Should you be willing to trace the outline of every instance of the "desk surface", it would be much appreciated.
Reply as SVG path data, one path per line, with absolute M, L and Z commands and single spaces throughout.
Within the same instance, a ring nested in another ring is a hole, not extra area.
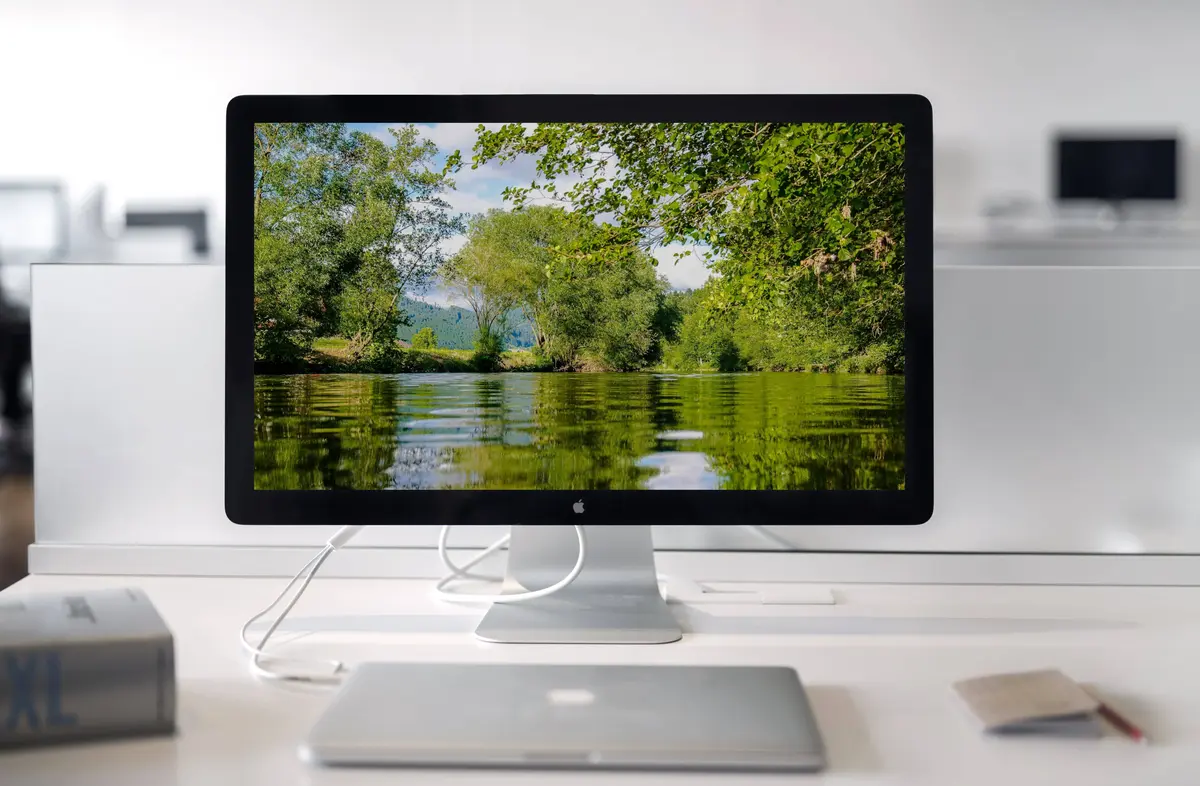
M 796 667 L 807 684 L 828 747 L 832 767 L 819 776 L 709 776 L 705 783 L 920 784 L 924 786 L 1194 784 L 1200 781 L 1200 588 L 836 586 L 837 606 L 781 607 L 714 605 L 678 610 L 694 633 L 675 645 L 641 647 L 492 645 L 475 641 L 469 633 L 479 612 L 430 601 L 426 582 L 318 578 L 296 610 L 297 626 L 279 638 L 288 655 L 364 660 L 784 664 Z M 250 677 L 236 639 L 237 628 L 282 588 L 278 579 L 33 576 L 0 595 L 135 585 L 147 591 L 176 634 L 179 681 L 179 733 L 175 738 L 120 741 L 0 754 L 0 782 L 7 786 L 98 784 L 196 786 L 219 784 L 350 786 L 381 784 L 638 784 L 694 784 L 695 775 L 617 773 L 342 770 L 314 770 L 296 758 L 297 744 L 329 700 L 329 690 L 260 683 Z M 954 680 L 979 674 L 1056 666 L 1089 685 L 1146 729 L 1153 743 L 1145 748 L 1115 736 L 1100 741 L 989 738 L 982 735 L 948 686 Z

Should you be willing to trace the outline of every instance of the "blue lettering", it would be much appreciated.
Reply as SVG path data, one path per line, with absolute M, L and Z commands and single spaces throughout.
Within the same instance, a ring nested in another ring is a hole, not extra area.
M 72 726 L 79 720 L 75 714 L 63 712 L 62 705 L 63 682 L 61 662 L 59 653 L 49 653 L 47 657 L 47 687 L 48 691 L 47 704 L 47 725 L 55 727 Z
M 6 722 L 7 731 L 16 731 L 23 716 L 30 730 L 38 731 L 40 724 L 35 703 L 35 681 L 37 662 L 37 654 L 27 655 L 23 667 L 15 653 L 6 653 L 5 657 L 8 680 L 11 686 L 12 698 Z

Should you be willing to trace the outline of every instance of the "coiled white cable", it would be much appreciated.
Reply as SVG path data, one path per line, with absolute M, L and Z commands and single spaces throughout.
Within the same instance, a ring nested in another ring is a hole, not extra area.
M 278 671 L 267 665 L 267 660 L 283 663 L 313 663 L 307 660 L 266 655 L 265 647 L 303 595 L 327 559 L 362 530 L 363 526 L 347 526 L 339 530 L 296 574 L 270 604 L 247 620 L 241 629 L 239 638 L 241 646 L 250 656 L 249 668 L 254 676 L 266 680 L 313 684 L 337 684 L 348 669 L 340 660 L 319 661 L 329 667 L 328 673 L 291 673 Z M 502 581 L 501 577 L 472 573 L 470 569 L 508 545 L 511 537 L 507 534 L 459 567 L 450 557 L 447 544 L 451 525 L 443 526 L 438 542 L 439 557 L 451 573 L 435 584 L 435 593 L 444 600 L 458 602 L 516 603 L 549 596 L 570 585 L 580 575 L 586 560 L 586 537 L 582 526 L 574 526 L 580 547 L 575 565 L 563 579 L 548 587 L 520 593 L 500 594 L 474 594 L 451 592 L 445 588 L 454 581 L 467 580 Z M 270 624 L 256 645 L 249 640 L 249 629 L 282 603 L 296 585 L 297 589 Z
M 520 603 L 550 596 L 572 584 L 584 569 L 587 553 L 586 535 L 582 525 L 573 525 L 578 543 L 578 555 L 573 568 L 563 579 L 545 588 L 515 593 L 492 593 L 480 594 L 455 592 L 447 590 L 448 586 L 457 581 L 472 579 L 490 581 L 497 581 L 498 577 L 470 573 L 470 569 L 508 544 L 510 536 L 504 536 L 460 567 L 449 558 L 447 543 L 450 525 L 442 527 L 438 544 L 439 555 L 450 573 L 436 584 L 434 590 L 435 595 L 444 601 L 462 603 Z
M 267 656 L 264 649 L 271 638 L 302 596 L 315 576 L 329 556 L 352 539 L 364 527 L 360 526 L 347 526 L 339 530 L 313 558 L 306 563 L 269 605 L 253 616 L 242 626 L 239 637 L 242 648 L 250 654 L 250 670 L 255 677 L 268 680 L 317 684 L 334 684 L 340 681 L 346 668 L 344 663 L 336 660 L 324 661 L 331 669 L 327 674 L 286 673 L 273 670 L 264 664 L 264 659 L 270 657 L 275 661 L 300 663 L 308 661 Z M 299 588 L 268 627 L 257 645 L 252 644 L 248 637 L 249 629 L 282 602 L 292 588 L 299 583 Z

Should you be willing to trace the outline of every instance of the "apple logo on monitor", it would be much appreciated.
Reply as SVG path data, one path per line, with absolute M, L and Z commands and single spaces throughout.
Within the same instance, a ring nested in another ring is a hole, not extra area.
M 582 499 L 581 499 L 572 504 L 573 509 L 574 513 L 579 514 L 584 513 L 584 503 Z

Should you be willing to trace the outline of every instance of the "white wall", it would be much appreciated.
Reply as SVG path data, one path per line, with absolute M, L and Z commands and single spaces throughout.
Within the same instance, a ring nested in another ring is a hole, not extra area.
M 127 199 L 204 199 L 223 212 L 224 103 L 238 93 L 581 92 L 922 92 L 936 106 L 938 223 L 944 228 L 971 223 L 986 195 L 1014 192 L 1040 197 L 1046 195 L 1048 130 L 1058 125 L 1175 126 L 1200 142 L 1200 106 L 1195 80 L 1200 71 L 1200 3 L 1189 0 L 895 0 L 652 0 L 569 2 L 562 0 L 338 0 L 208 0 L 6 0 L 0 11 L 0 177 L 62 175 L 77 195 L 93 184 L 108 183 L 115 205 Z M 1200 163 L 1193 152 L 1190 168 L 1200 180 Z

